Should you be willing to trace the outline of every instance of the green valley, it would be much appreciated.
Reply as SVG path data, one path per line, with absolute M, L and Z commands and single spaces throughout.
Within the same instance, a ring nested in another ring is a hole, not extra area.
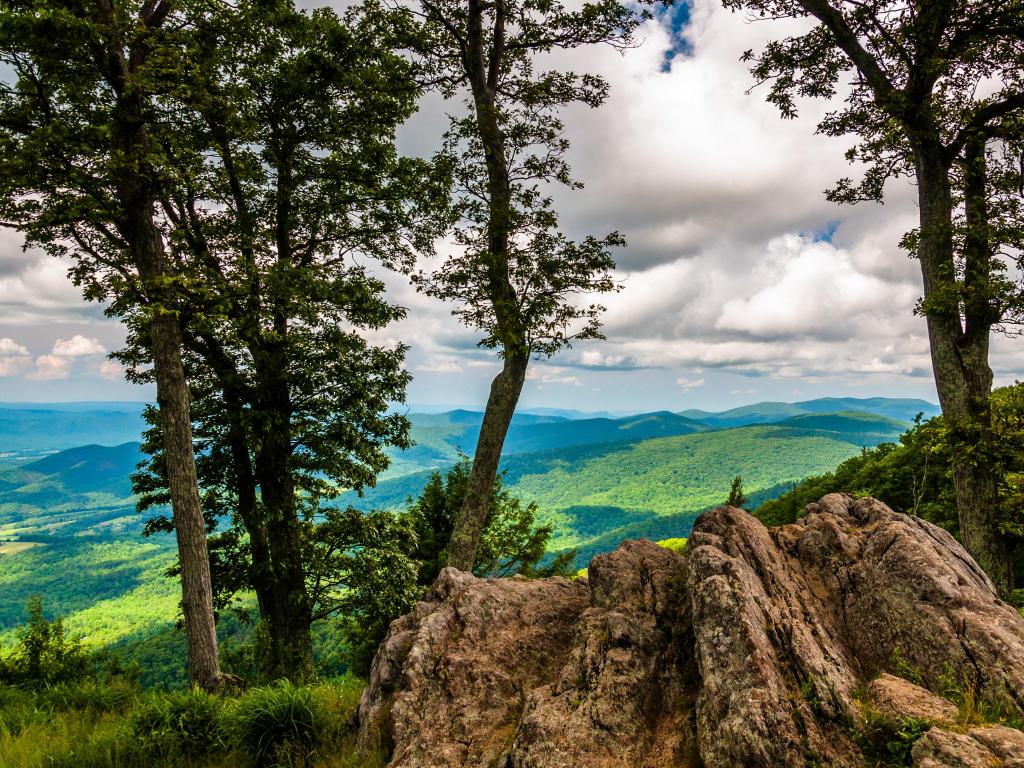
M 816 412 L 805 405 L 798 414 L 770 422 L 722 428 L 708 414 L 701 419 L 665 411 L 618 418 L 521 413 L 515 418 L 502 464 L 508 486 L 519 498 L 538 505 L 538 521 L 552 526 L 551 552 L 575 548 L 580 568 L 595 554 L 613 550 L 623 539 L 644 537 L 659 540 L 687 536 L 698 513 L 724 501 L 733 477 L 742 476 L 750 507 L 786 492 L 792 484 L 830 469 L 864 449 L 894 439 L 906 429 L 907 423 L 866 411 Z M 180 656 L 184 640 L 175 627 L 180 587 L 164 574 L 176 562 L 173 536 L 141 537 L 142 518 L 135 510 L 129 477 L 142 457 L 135 441 L 112 445 L 79 445 L 32 460 L 11 460 L 0 466 L 0 646 L 13 644 L 29 595 L 42 594 L 49 613 L 64 616 L 67 629 L 91 647 L 110 647 L 142 666 L 144 684 L 177 685 L 184 681 L 179 666 L 166 661 Z M 436 414 L 411 414 L 414 447 L 395 454 L 392 468 L 362 498 L 346 492 L 332 504 L 362 509 L 403 508 L 410 497 L 417 496 L 434 470 L 446 468 L 473 448 L 481 414 L 459 410 Z M 221 619 L 222 637 L 246 637 L 249 629 L 228 612 Z M 336 639 L 330 632 L 319 632 L 318 658 L 330 659 Z M 74 423 L 88 423 L 97 416 L 87 409 L 67 412 Z M 747 410 L 747 418 L 779 410 L 770 405 Z M 75 429 L 68 429 L 66 439 L 79 439 Z

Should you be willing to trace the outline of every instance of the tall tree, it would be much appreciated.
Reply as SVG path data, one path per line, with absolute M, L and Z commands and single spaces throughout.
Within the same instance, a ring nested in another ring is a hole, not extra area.
M 992 330 L 1020 318 L 1020 288 L 1007 278 L 1009 258 L 1000 246 L 1020 242 L 1021 223 L 1007 204 L 1009 189 L 989 174 L 988 163 L 1020 139 L 1020 116 L 1024 110 L 1024 8 L 1019 0 L 899 0 L 724 0 L 726 7 L 751 10 L 756 18 L 801 18 L 814 22 L 808 32 L 769 43 L 761 53 L 747 52 L 756 80 L 773 82 L 768 97 L 788 117 L 796 116 L 796 97 L 834 97 L 841 81 L 853 72 L 843 107 L 824 118 L 818 130 L 828 136 L 855 135 L 860 141 L 846 155 L 869 166 L 859 183 L 844 178 L 828 195 L 841 203 L 881 199 L 887 179 L 909 175 L 917 184 L 920 226 L 903 241 L 920 263 L 925 293 L 920 309 L 926 318 L 937 392 L 954 442 L 953 465 L 963 543 L 1005 595 L 1012 586 L 1009 547 L 997 524 L 998 480 L 993 469 L 989 399 L 993 377 L 988 355 Z
M 177 534 L 190 681 L 212 689 L 220 682 L 208 558 L 194 462 L 188 392 L 181 359 L 181 267 L 166 246 L 167 223 L 157 206 L 164 183 L 165 141 L 158 118 L 160 95 L 181 76 L 181 51 L 168 27 L 174 10 L 171 0 L 68 0 L 12 0 L 0 10 L 0 219 L 24 234 L 27 244 L 73 261 L 72 275 L 91 299 L 109 301 L 109 314 L 136 313 L 147 337 L 161 420 L 169 493 Z
M 408 376 L 402 368 L 405 347 L 372 345 L 363 337 L 405 314 L 382 298 L 383 284 L 358 263 L 363 260 L 407 261 L 414 250 L 428 253 L 447 208 L 447 188 L 427 164 L 398 157 L 393 132 L 413 111 L 417 92 L 408 63 L 387 47 L 393 15 L 369 5 L 340 17 L 327 8 L 303 14 L 288 0 L 209 7 L 194 19 L 194 66 L 181 90 L 182 122 L 189 126 L 194 146 L 209 147 L 201 163 L 177 164 L 172 170 L 181 181 L 161 202 L 173 226 L 171 242 L 189 271 L 190 318 L 184 338 L 187 366 L 193 386 L 201 484 L 209 517 L 228 516 L 233 525 L 213 539 L 220 599 L 241 588 L 253 588 L 270 644 L 267 674 L 301 680 L 312 672 L 311 622 L 320 612 L 306 586 L 311 522 L 319 519 L 321 500 L 371 484 L 388 463 L 386 445 L 407 446 L 408 421 L 388 408 L 403 399 Z M 164 458 L 159 454 L 137 486 L 147 494 L 144 505 L 164 500 Z M 123 359 L 133 365 L 149 356 L 148 337 L 137 333 Z
M 546 53 L 600 43 L 619 48 L 629 46 L 639 17 L 616 0 L 602 0 L 571 10 L 551 0 L 420 0 L 421 35 L 415 47 L 427 79 L 439 84 L 445 98 L 463 97 L 468 112 L 452 119 L 443 151 L 457 170 L 455 204 L 461 222 L 454 232 L 459 251 L 435 271 L 417 273 L 414 281 L 428 294 L 459 303 L 453 314 L 482 333 L 481 346 L 498 351 L 503 366 L 491 385 L 473 461 L 470 482 L 448 549 L 448 564 L 469 571 L 472 567 L 486 517 L 504 441 L 533 356 L 550 357 L 574 340 L 600 338 L 600 305 L 577 303 L 577 295 L 613 291 L 611 248 L 624 244 L 618 233 L 573 242 L 561 232 L 548 188 L 555 183 L 578 189 L 565 158 L 568 145 L 558 113 L 564 105 L 579 102 L 595 108 L 605 100 L 609 86 L 593 74 L 541 69 Z

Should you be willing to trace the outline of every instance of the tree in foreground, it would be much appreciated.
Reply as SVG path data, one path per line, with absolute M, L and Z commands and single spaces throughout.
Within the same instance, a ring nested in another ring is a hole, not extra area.
M 173 247 L 188 267 L 190 307 L 195 308 L 184 335 L 185 361 L 192 387 L 199 473 L 207 519 L 228 524 L 211 539 L 218 603 L 225 604 L 236 591 L 253 589 L 268 641 L 267 675 L 299 680 L 312 674 L 311 623 L 323 614 L 308 589 L 307 564 L 325 556 L 314 548 L 324 500 L 371 484 L 388 463 L 387 446 L 407 446 L 408 421 L 388 408 L 404 399 L 403 345 L 373 345 L 365 337 L 404 315 L 383 297 L 383 284 L 364 268 L 363 261 L 403 261 L 432 247 L 436 206 L 442 219 L 447 209 L 447 187 L 435 188 L 429 165 L 397 156 L 393 132 L 413 111 L 417 92 L 408 63 L 387 47 L 392 16 L 369 5 L 341 16 L 326 8 L 303 14 L 288 0 L 250 4 L 206 7 L 192 19 L 195 63 L 181 90 L 180 131 L 205 152 L 201 163 L 176 164 L 177 192 L 161 201 L 173 226 Z M 163 458 L 157 449 L 148 471 L 137 476 L 145 507 L 163 501 L 166 487 Z M 135 333 L 123 360 L 134 365 L 148 356 L 147 336 Z
M 946 529 L 959 539 L 960 531 L 952 458 L 954 446 L 950 442 L 951 432 L 943 415 L 926 420 L 917 419 L 914 426 L 901 436 L 898 443 L 883 443 L 845 461 L 833 471 L 806 479 L 776 499 L 766 501 L 753 513 L 767 525 L 781 525 L 795 522 L 805 507 L 829 493 L 846 492 L 878 498 L 897 512 L 921 517 Z M 993 435 L 997 449 L 991 457 L 998 482 L 1000 502 L 997 512 L 997 526 L 1009 542 L 1016 580 L 1024 579 L 1024 383 L 995 389 L 990 399 Z M 1024 605 L 1024 590 L 1017 589 L 1011 595 L 1016 606 Z
M 624 244 L 618 233 L 572 241 L 561 232 L 548 188 L 554 183 L 577 189 L 565 157 L 568 145 L 557 111 L 567 104 L 582 103 L 595 108 L 607 97 L 608 85 L 596 75 L 543 69 L 544 57 L 555 51 L 600 44 L 621 48 L 630 45 L 638 17 L 616 0 L 602 0 L 571 10 L 561 3 L 544 0 L 420 0 L 418 17 L 422 23 L 415 47 L 425 78 L 439 84 L 444 97 L 465 99 L 467 114 L 452 119 L 444 150 L 456 172 L 455 205 L 460 222 L 455 231 L 457 253 L 432 272 L 415 274 L 414 280 L 427 294 L 459 303 L 453 314 L 483 334 L 480 345 L 498 351 L 503 367 L 492 382 L 475 451 L 468 490 L 452 534 L 447 563 L 466 571 L 473 567 L 507 431 L 523 387 L 532 356 L 550 357 L 575 340 L 599 338 L 600 305 L 581 303 L 579 296 L 613 291 L 611 248 Z
M 148 341 L 147 360 L 156 383 L 168 488 L 177 537 L 190 680 L 207 688 L 218 687 L 220 680 L 208 558 L 194 462 L 188 389 L 181 358 L 181 267 L 167 243 L 169 224 L 160 209 L 167 146 L 176 143 L 159 122 L 160 95 L 181 78 L 182 52 L 174 32 L 179 23 L 170 0 L 56 2 L 13 0 L 0 8 L 0 222 L 22 232 L 28 245 L 71 260 L 75 283 L 85 286 L 87 298 L 109 302 L 108 313 L 119 317 L 132 312 Z
M 839 203 L 882 199 L 887 179 L 913 177 L 918 190 L 919 226 L 902 243 L 920 262 L 925 293 L 919 309 L 926 318 L 936 387 L 950 433 L 959 522 L 964 545 L 988 573 L 1002 595 L 1013 587 L 1008 544 L 998 525 L 999 502 L 989 401 L 993 378 L 988 356 L 991 332 L 1020 321 L 1021 291 L 1012 278 L 1024 231 L 1020 216 L 1020 155 L 1024 109 L 1024 29 L 1021 0 L 938 0 L 931 2 L 828 0 L 724 0 L 726 7 L 749 10 L 754 18 L 800 18 L 814 22 L 809 32 L 769 43 L 761 53 L 747 52 L 758 82 L 772 81 L 769 99 L 788 117 L 796 116 L 796 97 L 834 97 L 843 79 L 851 79 L 844 106 L 823 119 L 818 131 L 831 136 L 854 135 L 859 141 L 846 155 L 868 165 L 862 181 L 841 180 L 828 196 Z

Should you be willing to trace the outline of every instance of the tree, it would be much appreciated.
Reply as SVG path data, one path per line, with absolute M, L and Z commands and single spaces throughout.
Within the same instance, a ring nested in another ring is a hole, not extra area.
M 919 311 L 926 317 L 935 382 L 955 447 L 953 461 L 959 519 L 964 543 L 1004 595 L 1013 586 L 1008 544 L 997 523 L 998 487 L 990 456 L 993 449 L 989 400 L 993 379 L 988 357 L 991 331 L 1020 319 L 1021 291 L 1008 276 L 1009 255 L 1022 238 L 1018 205 L 1009 193 L 1020 188 L 1020 173 L 1007 173 L 1006 156 L 1021 147 L 1021 116 L 1024 109 L 1024 35 L 1021 0 L 937 0 L 929 2 L 830 0 L 724 0 L 726 7 L 750 9 L 757 18 L 805 18 L 815 22 L 809 32 L 770 43 L 759 55 L 747 51 L 757 81 L 773 83 L 768 97 L 788 118 L 796 115 L 795 97 L 835 97 L 840 79 L 854 71 L 844 106 L 823 119 L 818 131 L 832 136 L 855 135 L 859 141 L 846 155 L 868 165 L 861 182 L 844 179 L 828 195 L 834 201 L 881 200 L 887 179 L 909 175 L 917 183 L 920 225 L 902 243 L 919 259 L 925 292 Z
M 550 0 L 421 0 L 418 18 L 423 22 L 414 46 L 424 78 L 438 85 L 446 98 L 465 97 L 467 114 L 452 118 L 443 151 L 456 171 L 455 207 L 460 221 L 453 236 L 460 250 L 432 273 L 416 273 L 414 282 L 430 295 L 459 303 L 453 314 L 482 333 L 481 346 L 497 350 L 503 366 L 491 385 L 473 461 L 469 489 L 453 531 L 447 563 L 464 570 L 472 569 L 507 431 L 524 383 L 531 356 L 549 357 L 575 340 L 599 338 L 600 305 L 576 303 L 574 296 L 614 291 L 610 248 L 624 244 L 618 233 L 571 242 L 560 230 L 548 188 L 552 183 L 577 188 L 565 158 L 568 144 L 557 112 L 563 105 L 579 102 L 595 108 L 607 97 L 608 85 L 596 75 L 539 70 L 540 57 L 553 51 L 603 43 L 620 49 L 629 45 L 639 17 L 615 0 L 600 0 L 573 10 Z
M 0 682 L 7 684 L 41 688 L 63 683 L 77 682 L 89 673 L 89 659 L 82 648 L 80 640 L 66 636 L 61 618 L 50 621 L 45 617 L 42 598 L 37 595 L 29 598 L 27 603 L 28 619 L 25 626 L 18 633 L 19 643 L 6 658 L 0 656 Z
M 0 221 L 24 234 L 26 244 L 72 260 L 72 276 L 88 298 L 108 302 L 108 314 L 123 316 L 130 312 L 149 341 L 147 359 L 156 382 L 169 493 L 177 536 L 190 680 L 209 689 L 220 682 L 207 550 L 193 454 L 188 390 L 181 360 L 181 268 L 166 245 L 168 225 L 157 206 L 166 180 L 163 174 L 169 138 L 160 122 L 162 95 L 181 75 L 182 59 L 171 0 L 53 2 L 14 0 L 0 8 L 0 79 Z
M 575 550 L 566 551 L 557 556 L 546 566 L 540 566 L 545 557 L 552 530 L 550 525 L 536 526 L 537 504 L 525 504 L 504 486 L 503 475 L 498 474 L 493 484 L 483 527 L 471 572 L 480 577 L 502 577 L 517 574 L 539 577 L 572 573 Z M 472 465 L 464 458 L 443 476 L 438 472 L 433 473 L 418 498 L 409 502 L 405 516 L 414 534 L 414 546 L 410 556 L 419 563 L 418 584 L 429 587 L 447 563 L 446 552 L 472 482 Z
M 174 247 L 188 267 L 191 315 L 184 334 L 205 510 L 209 519 L 230 518 L 232 526 L 211 539 L 219 603 L 224 604 L 236 590 L 253 588 L 269 640 L 268 675 L 300 679 L 312 673 L 311 623 L 322 614 L 309 592 L 306 568 L 323 500 L 371 484 L 388 463 L 387 445 L 408 446 L 408 420 L 388 408 L 405 397 L 404 345 L 371 345 L 364 337 L 405 314 L 383 298 L 383 284 L 357 262 L 367 258 L 391 262 L 409 259 L 412 251 L 429 252 L 448 197 L 443 177 L 435 180 L 429 165 L 397 157 L 393 131 L 413 112 L 417 91 L 408 64 L 388 48 L 390 16 L 369 6 L 340 18 L 327 8 L 304 14 L 289 0 L 254 5 L 208 7 L 194 19 L 194 66 L 181 90 L 183 132 L 195 146 L 208 148 L 201 163 L 175 164 L 176 194 L 161 201 L 171 222 Z M 148 471 L 137 477 L 143 508 L 162 501 L 165 487 L 163 457 L 156 451 Z M 148 338 L 137 332 L 121 358 L 134 367 L 148 355 Z
M 742 508 L 746 505 L 747 499 L 744 494 L 741 476 L 737 475 L 732 482 L 726 505 L 738 508 Z
M 471 467 L 465 459 L 443 475 L 435 471 L 417 500 L 409 500 L 406 511 L 398 514 L 389 511 L 325 510 L 326 520 L 312 530 L 308 577 L 317 617 L 339 616 L 349 665 L 360 675 L 368 673 L 377 648 L 384 638 L 392 621 L 410 610 L 434 582 L 445 564 L 445 555 L 457 516 L 470 485 Z M 517 574 L 533 577 L 574 574 L 575 551 L 565 551 L 544 564 L 552 531 L 549 525 L 536 525 L 537 505 L 525 504 L 503 485 L 500 474 L 492 489 L 488 512 L 472 572 L 479 577 L 504 577 Z
M 853 492 L 876 497 L 898 512 L 921 517 L 948 530 L 958 538 L 962 538 L 958 517 L 953 465 L 954 446 L 949 441 L 950 433 L 945 415 L 926 420 L 916 419 L 913 427 L 900 437 L 898 444 L 883 443 L 843 462 L 833 471 L 806 479 L 779 498 L 765 502 L 754 513 L 769 526 L 792 523 L 803 507 L 829 493 Z M 1000 505 L 997 511 L 997 525 L 1011 546 L 1016 578 L 1024 577 L 1024 509 L 1022 489 L 1024 474 L 1024 383 L 993 390 L 990 406 L 996 451 L 991 457 L 999 488 Z M 1024 591 L 1018 589 L 1011 596 L 1019 606 L 1024 599 Z

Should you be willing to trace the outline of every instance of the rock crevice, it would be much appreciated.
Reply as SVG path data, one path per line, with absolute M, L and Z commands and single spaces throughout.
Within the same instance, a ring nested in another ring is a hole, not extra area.
M 443 571 L 427 599 L 394 623 L 378 654 L 359 708 L 360 739 L 364 749 L 384 748 L 393 768 L 492 768 L 718 766 L 863 766 L 871 760 L 869 740 L 861 732 L 866 709 L 898 731 L 905 719 L 924 729 L 912 750 L 914 766 L 952 766 L 957 745 L 1006 766 L 1024 735 L 1011 728 L 957 722 L 956 707 L 932 694 L 960 692 L 1011 718 L 1024 718 L 1024 618 L 997 598 L 988 578 L 948 533 L 922 520 L 894 513 L 877 500 L 833 494 L 808 507 L 804 519 L 770 530 L 744 511 L 722 506 L 697 520 L 685 556 L 643 540 L 623 543 L 615 552 L 593 558 L 587 580 L 479 579 L 452 569 Z

